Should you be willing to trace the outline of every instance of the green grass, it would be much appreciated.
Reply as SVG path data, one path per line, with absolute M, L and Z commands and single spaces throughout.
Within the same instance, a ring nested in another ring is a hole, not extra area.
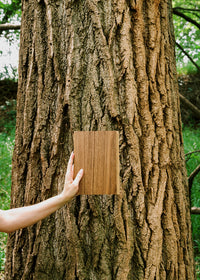
M 186 62 L 188 63 L 184 63 L 182 62 L 181 64 L 180 60 L 177 60 L 176 65 L 177 69 L 177 73 L 180 75 L 185 75 L 196 74 L 198 73 L 198 69 L 195 66 L 191 61 Z M 200 65 L 200 61 L 199 61 L 197 62 L 196 62 L 198 66 Z
M 197 74 L 198 72 L 196 67 L 191 63 L 187 64 L 189 65 L 185 65 L 180 67 L 177 66 L 177 73 L 180 75 L 184 75 Z
M 11 177 L 11 160 L 14 144 L 14 135 L 12 134 L 8 136 L 7 137 L 4 133 L 0 133 L 0 171 L 1 169 L 0 178 L 0 195 L 1 199 L 0 204 L 0 209 L 8 209 L 9 207 L 10 201 L 10 197 Z
M 15 117 L 16 107 L 16 100 L 7 101 L 2 105 L 0 107 L 0 209 L 4 210 L 9 209 L 10 205 L 11 178 L 12 156 L 14 146 L 15 130 L 15 123 L 16 115 Z M 3 270 L 4 270 L 5 258 L 5 253 L 7 237 L 7 234 L 0 232 L 0 277 Z
M 14 129 L 12 129 L 7 136 L 5 133 L 0 133 L 0 171 L 1 169 L 0 176 L 0 209 L 8 209 L 10 205 L 10 200 L 11 178 L 11 161 L 14 144 Z M 5 251 L 7 238 L 7 234 L 5 233 L 0 232 L 0 271 L 4 270 L 5 258 Z
M 183 131 L 184 145 L 185 153 L 189 153 L 188 152 L 200 150 L 200 125 L 192 125 L 190 126 L 183 126 Z M 191 218 L 192 222 L 193 236 L 194 245 L 195 259 L 196 265 L 197 279 L 200 279 L 200 215 L 198 215 L 192 214 Z M 198 173 L 193 182 L 191 193 L 191 205 L 193 206 L 200 207 L 200 173 Z M 187 171 L 189 176 L 194 169 L 200 164 L 200 152 L 199 152 L 186 156 L 186 165 Z

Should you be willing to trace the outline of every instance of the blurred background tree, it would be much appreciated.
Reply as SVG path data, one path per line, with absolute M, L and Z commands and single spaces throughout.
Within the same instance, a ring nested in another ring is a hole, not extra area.
M 200 71 L 200 58 L 199 54 L 200 50 L 200 5 L 199 1 L 184 0 L 184 2 L 180 0 L 173 0 L 173 15 L 175 31 L 176 43 L 177 69 L 179 73 L 185 74 L 193 72 Z
M 0 2 L 0 80 L 7 79 L 11 79 L 16 81 L 18 76 L 17 73 L 18 57 L 19 41 L 20 33 L 21 9 L 21 0 L 5 0 Z

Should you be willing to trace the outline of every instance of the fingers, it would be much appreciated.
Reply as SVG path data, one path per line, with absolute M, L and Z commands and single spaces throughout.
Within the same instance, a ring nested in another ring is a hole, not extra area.
M 83 173 L 83 169 L 79 170 L 79 171 L 76 176 L 73 182 L 74 172 L 74 166 L 73 162 L 74 158 L 74 154 L 72 151 L 70 158 L 68 162 L 67 170 L 65 180 L 66 183 L 72 183 L 72 181 L 74 186 L 78 186 L 81 179 L 82 179 Z
M 74 157 L 74 153 L 72 152 L 70 156 L 70 158 L 68 162 L 67 171 L 68 169 L 71 173 L 72 170 L 72 168 Z
M 83 169 L 81 169 L 77 174 L 75 180 L 74 178 L 73 184 L 77 186 L 79 185 L 79 183 L 83 176 Z
M 74 153 L 72 152 L 70 156 L 70 158 L 68 162 L 66 176 L 68 177 L 69 176 L 73 178 L 73 167 Z

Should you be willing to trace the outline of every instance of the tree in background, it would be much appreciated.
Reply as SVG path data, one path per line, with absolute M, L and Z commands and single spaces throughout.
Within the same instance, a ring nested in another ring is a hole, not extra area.
M 7 1 L 0 1 L 0 5 L 1 15 L 2 15 L 0 20 L 1 24 L 8 23 L 14 18 L 16 19 L 17 16 L 17 19 L 21 18 L 21 1 L 19 0 L 13 0 L 8 3 Z
M 188 0 L 184 1 L 174 0 L 173 3 L 173 9 L 175 30 L 176 44 L 177 65 L 179 69 L 183 71 L 185 64 L 189 69 L 194 70 L 200 71 L 200 46 L 199 48 L 200 42 L 200 4 L 196 1 L 192 1 Z
M 77 130 L 118 130 L 120 135 L 120 172 L 121 192 L 119 196 L 78 196 L 70 203 L 48 218 L 31 227 L 10 234 L 7 248 L 6 279 L 57 279 L 99 279 L 103 280 L 116 279 L 144 279 L 148 280 L 161 279 L 195 279 L 192 242 L 189 195 L 184 157 L 174 50 L 175 45 L 172 20 L 171 1 L 94 1 L 90 0 L 78 1 L 27 1 L 22 1 L 22 14 L 16 134 L 12 175 L 12 208 L 38 202 L 58 193 L 63 183 L 68 157 L 73 148 L 73 132 Z
M 18 77 L 17 72 L 17 55 L 15 59 L 14 53 L 18 53 L 17 49 L 19 48 L 19 42 L 21 14 L 21 1 L 19 0 L 7 1 L 3 0 L 5 1 L 0 1 L 0 80 L 7 79 L 11 79 L 16 81 Z M 14 61 L 10 60 L 14 57 Z M 6 57 L 8 59 L 5 59 L 5 55 Z

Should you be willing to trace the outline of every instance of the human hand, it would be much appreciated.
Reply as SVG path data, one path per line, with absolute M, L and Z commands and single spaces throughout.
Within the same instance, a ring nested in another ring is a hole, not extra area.
M 72 152 L 68 163 L 67 170 L 65 177 L 64 189 L 63 190 L 61 194 L 64 200 L 64 202 L 66 202 L 73 198 L 76 194 L 78 191 L 79 187 L 79 183 L 82 178 L 83 174 L 83 169 L 80 170 L 77 174 L 74 180 L 74 167 L 73 163 L 74 157 L 74 153 Z

